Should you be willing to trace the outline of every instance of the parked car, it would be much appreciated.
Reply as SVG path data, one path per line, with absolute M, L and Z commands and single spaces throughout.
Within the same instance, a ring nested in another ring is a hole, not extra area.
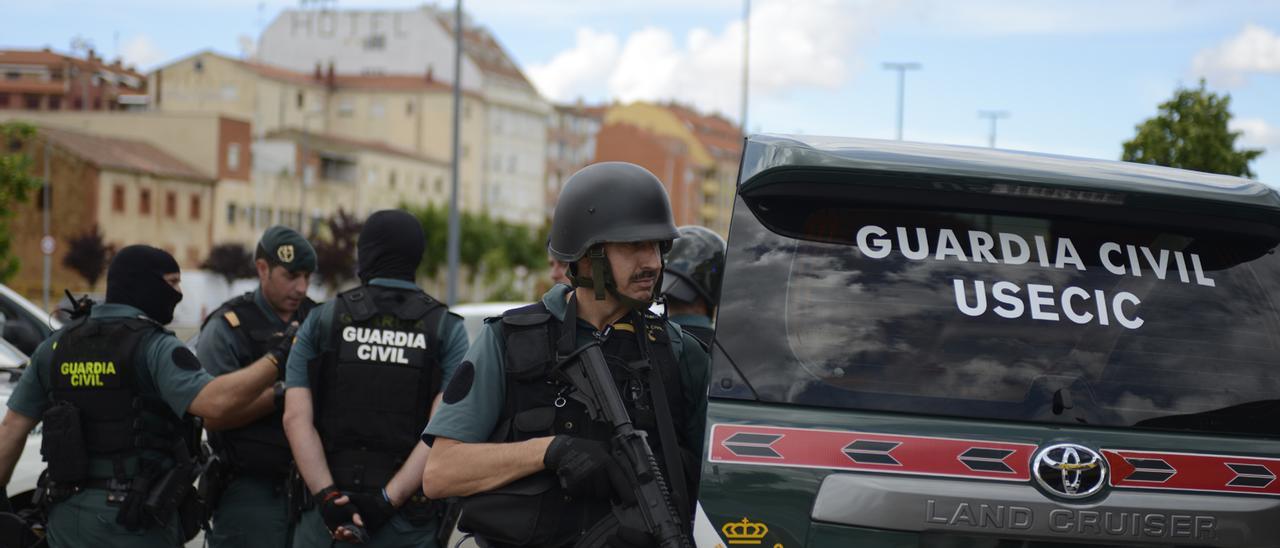
M 517 302 L 486 302 L 482 303 L 466 303 L 451 307 L 450 311 L 459 315 L 464 319 L 464 326 L 471 342 L 475 341 L 479 334 L 484 320 L 490 317 L 498 317 L 508 310 L 529 304 Z
M 39 448 L 41 440 L 40 427 L 36 428 L 28 438 L 23 453 L 16 466 L 7 488 L 7 493 L 17 501 L 29 500 L 31 492 L 35 489 L 37 478 L 44 468 Z M 0 401 L 7 402 L 18 380 L 24 372 L 29 359 L 27 355 L 8 341 L 0 339 Z
M 707 449 L 699 496 L 720 544 L 776 546 L 947 547 L 1154 546 L 1275 547 L 1280 534 L 1280 275 L 1280 191 L 1257 181 L 1146 165 L 974 148 L 817 137 L 754 136 L 747 140 L 733 212 L 712 362 Z
M 31 354 L 39 344 L 53 332 L 61 328 L 63 323 L 7 286 L 0 284 L 0 332 L 3 339 L 11 343 L 25 354 Z

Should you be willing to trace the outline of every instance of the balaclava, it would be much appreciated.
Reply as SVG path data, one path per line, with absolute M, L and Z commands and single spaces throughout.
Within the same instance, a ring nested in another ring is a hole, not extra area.
M 413 215 L 401 210 L 381 210 L 370 215 L 363 225 L 357 241 L 357 273 L 363 284 L 375 278 L 388 278 L 413 282 L 425 248 L 425 236 L 420 223 Z
M 181 272 L 178 263 L 168 252 L 147 245 L 131 245 L 116 253 L 108 269 L 107 280 L 106 302 L 133 306 L 143 311 L 147 316 L 163 325 L 172 322 L 175 307 L 184 297 L 164 280 L 163 275 Z

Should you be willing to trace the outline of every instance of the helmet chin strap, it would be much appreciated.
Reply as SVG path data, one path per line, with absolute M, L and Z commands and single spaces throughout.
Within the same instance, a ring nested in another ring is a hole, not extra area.
M 651 305 L 661 286 L 661 273 L 651 292 L 650 299 L 646 301 L 638 300 L 625 295 L 618 291 L 616 282 L 604 252 L 603 246 L 596 246 L 589 250 L 587 256 L 591 259 L 592 273 L 592 278 L 584 278 L 576 274 L 577 263 L 571 263 L 566 275 L 572 283 L 573 287 L 580 287 L 594 290 L 595 300 L 600 301 L 606 299 L 606 292 L 625 306 L 637 310 L 646 310 Z

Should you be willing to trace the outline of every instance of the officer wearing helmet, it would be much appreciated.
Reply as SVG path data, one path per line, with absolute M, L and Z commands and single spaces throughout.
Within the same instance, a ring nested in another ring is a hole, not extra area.
M 550 255 L 569 264 L 568 276 L 573 286 L 556 285 L 538 302 L 490 319 L 444 392 L 442 404 L 426 428 L 422 439 L 433 446 L 423 477 L 424 491 L 429 498 L 464 497 L 460 529 L 474 533 L 483 546 L 570 546 L 586 535 L 600 539 L 602 530 L 612 546 L 651 546 L 654 542 L 614 519 L 619 500 L 629 497 L 609 448 L 611 427 L 595 421 L 574 397 L 574 390 L 559 374 L 557 358 L 598 340 L 636 428 L 647 431 L 647 438 L 673 491 L 678 516 L 689 526 L 696 498 L 694 478 L 702 450 L 709 359 L 700 344 L 678 326 L 648 311 L 660 288 L 664 252 L 678 235 L 665 188 L 654 175 L 634 163 L 608 162 L 586 167 L 567 180 L 556 208 L 549 245 Z
M 704 347 L 709 347 L 714 331 L 712 321 L 718 301 L 719 290 L 724 268 L 726 244 L 720 236 L 709 229 L 699 226 L 685 226 L 679 228 L 679 237 L 674 243 L 666 258 L 662 289 L 668 316 L 702 343 Z

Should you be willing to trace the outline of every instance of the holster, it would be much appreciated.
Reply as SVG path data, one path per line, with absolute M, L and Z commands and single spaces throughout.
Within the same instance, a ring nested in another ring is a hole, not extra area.
M 43 414 L 43 434 L 41 444 L 41 453 L 48 465 L 47 479 L 54 484 L 70 485 L 84 480 L 88 477 L 89 457 L 81 424 L 80 409 L 67 401 L 53 403 Z
M 221 497 L 230 481 L 228 465 L 226 461 L 215 454 L 210 457 L 207 465 L 197 484 L 197 494 L 206 509 L 205 519 L 211 518 L 214 510 L 218 505 Z
M 285 490 L 288 513 L 288 519 L 290 524 L 295 524 L 300 520 L 301 514 L 310 508 L 313 503 L 311 496 L 295 466 L 291 467 L 286 481 Z
M 191 494 L 194 466 L 189 462 L 178 462 L 162 474 L 147 494 L 144 506 L 147 513 L 156 524 L 167 525 L 173 513 L 177 511 L 184 500 Z

